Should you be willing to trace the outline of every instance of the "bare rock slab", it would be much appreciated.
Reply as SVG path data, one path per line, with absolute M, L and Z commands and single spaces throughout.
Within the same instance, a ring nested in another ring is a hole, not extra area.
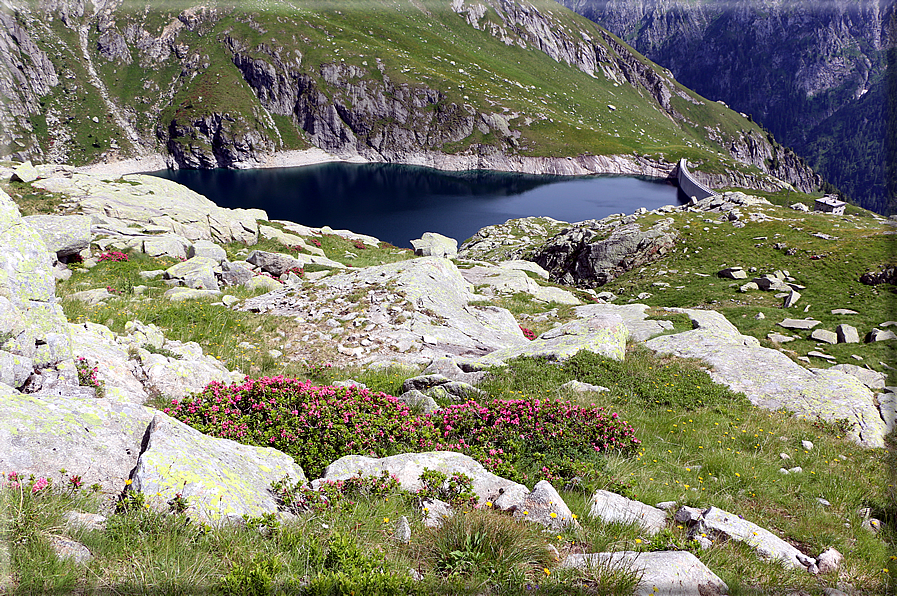
M 716 596 L 728 594 L 728 586 L 696 557 L 687 551 L 649 552 L 620 551 L 616 552 L 568 555 L 561 567 L 584 569 L 597 568 L 629 570 L 639 574 L 640 580 L 635 592 L 635 596 Z
M 108 399 L 68 397 L 44 398 L 19 393 L 4 385 L 0 385 L 0 470 L 47 475 L 64 468 L 71 474 L 80 474 L 85 485 L 100 484 L 104 492 L 115 494 L 121 491 L 140 454 L 141 443 L 153 415 L 154 410 L 132 403 L 123 403 Z
M 852 435 L 859 443 L 872 447 L 884 446 L 885 424 L 875 404 L 873 393 L 857 379 L 839 370 L 804 368 L 779 351 L 759 346 L 756 339 L 741 335 L 738 329 L 717 312 L 682 309 L 691 319 L 695 329 L 681 333 L 653 338 L 645 343 L 653 351 L 684 357 L 697 358 L 713 365 L 709 373 L 714 381 L 746 395 L 753 405 L 773 410 L 785 408 L 802 417 L 814 418 L 818 415 L 830 421 L 846 418 L 856 424 Z
M 838 337 L 836 333 L 827 330 L 821 329 L 816 329 L 810 334 L 811 339 L 825 343 L 830 344 L 834 344 L 838 343 Z
M 178 492 L 188 500 L 188 515 L 204 522 L 215 523 L 239 520 L 244 515 L 255 516 L 278 512 L 277 504 L 270 488 L 272 482 L 288 477 L 294 482 L 305 481 L 304 473 L 291 457 L 275 449 L 245 445 L 226 439 L 210 437 L 162 413 L 157 413 L 150 424 L 147 446 L 141 454 L 132 478 L 131 489 L 144 494 L 148 504 L 159 510 L 168 510 L 168 503 Z
M 786 318 L 777 325 L 787 329 L 804 330 L 812 329 L 820 323 L 820 321 L 809 319 L 794 319 Z
M 757 552 L 760 557 L 778 561 L 788 568 L 799 569 L 807 569 L 816 563 L 815 559 L 806 556 L 797 549 L 767 530 L 734 514 L 711 506 L 702 516 L 694 527 L 692 533 L 706 533 L 745 543 Z
M 495 351 L 479 359 L 480 364 L 493 365 L 503 365 L 506 361 L 520 356 L 531 357 L 542 357 L 557 361 L 563 361 L 573 356 L 583 349 L 615 360 L 623 360 L 629 332 L 621 317 L 614 314 L 606 314 L 572 321 L 554 329 L 547 331 L 534 340 L 524 345 Z
M 606 523 L 622 523 L 639 525 L 648 535 L 654 535 L 660 532 L 666 525 L 666 515 L 665 511 L 637 501 L 632 500 L 610 491 L 600 490 L 592 496 L 589 517 L 599 518 Z

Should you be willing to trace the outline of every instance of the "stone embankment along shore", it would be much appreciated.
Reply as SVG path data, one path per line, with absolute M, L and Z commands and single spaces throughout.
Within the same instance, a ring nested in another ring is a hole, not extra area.
M 432 168 L 447 171 L 489 170 L 528 174 L 569 176 L 603 174 L 612 175 L 630 175 L 669 179 L 675 178 L 676 165 L 647 158 L 627 155 L 586 155 L 575 157 L 544 157 L 510 156 L 499 153 L 489 154 L 453 155 L 436 152 L 415 153 L 406 155 L 400 159 L 388 161 L 377 155 L 345 154 L 333 154 L 318 148 L 304 150 L 281 151 L 272 154 L 262 161 L 242 162 L 236 165 L 241 169 L 298 167 L 331 162 L 364 163 L 398 163 Z M 94 164 L 77 168 L 79 172 L 118 176 L 127 174 L 142 173 L 177 167 L 175 163 L 159 153 L 115 162 Z

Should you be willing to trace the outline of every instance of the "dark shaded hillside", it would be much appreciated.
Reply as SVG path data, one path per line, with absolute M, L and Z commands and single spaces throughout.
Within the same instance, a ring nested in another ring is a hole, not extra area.
M 889 200 L 885 186 L 884 129 L 881 115 L 885 109 L 883 81 L 887 67 L 885 53 L 894 19 L 894 3 L 868 0 L 817 2 L 811 0 L 781 3 L 764 0 L 684 0 L 635 2 L 631 0 L 561 0 L 562 4 L 609 28 L 651 59 L 671 69 L 679 81 L 709 98 L 724 101 L 734 109 L 749 114 L 771 131 L 779 141 L 793 149 L 856 203 L 883 212 Z

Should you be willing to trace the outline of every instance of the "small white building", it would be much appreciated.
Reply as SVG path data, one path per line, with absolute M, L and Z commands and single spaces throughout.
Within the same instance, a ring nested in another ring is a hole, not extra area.
M 838 200 L 835 195 L 825 195 L 827 196 L 815 200 L 814 211 L 821 212 L 831 213 L 835 215 L 843 215 L 845 211 L 846 202 Z

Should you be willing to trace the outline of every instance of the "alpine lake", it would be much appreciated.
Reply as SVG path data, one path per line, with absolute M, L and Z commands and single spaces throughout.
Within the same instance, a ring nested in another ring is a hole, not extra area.
M 568 223 L 600 218 L 616 213 L 631 213 L 641 207 L 651 210 L 666 205 L 679 205 L 685 197 L 671 181 L 627 176 L 595 176 L 573 177 L 534 175 L 488 171 L 447 172 L 423 167 L 388 164 L 358 164 L 337 162 L 290 168 L 239 170 L 166 170 L 150 173 L 187 186 L 223 207 L 264 209 L 271 220 L 286 220 L 312 227 L 330 226 L 372 236 L 399 247 L 410 247 L 410 241 L 429 231 L 457 239 L 460 244 L 484 227 L 517 218 L 545 215 Z

